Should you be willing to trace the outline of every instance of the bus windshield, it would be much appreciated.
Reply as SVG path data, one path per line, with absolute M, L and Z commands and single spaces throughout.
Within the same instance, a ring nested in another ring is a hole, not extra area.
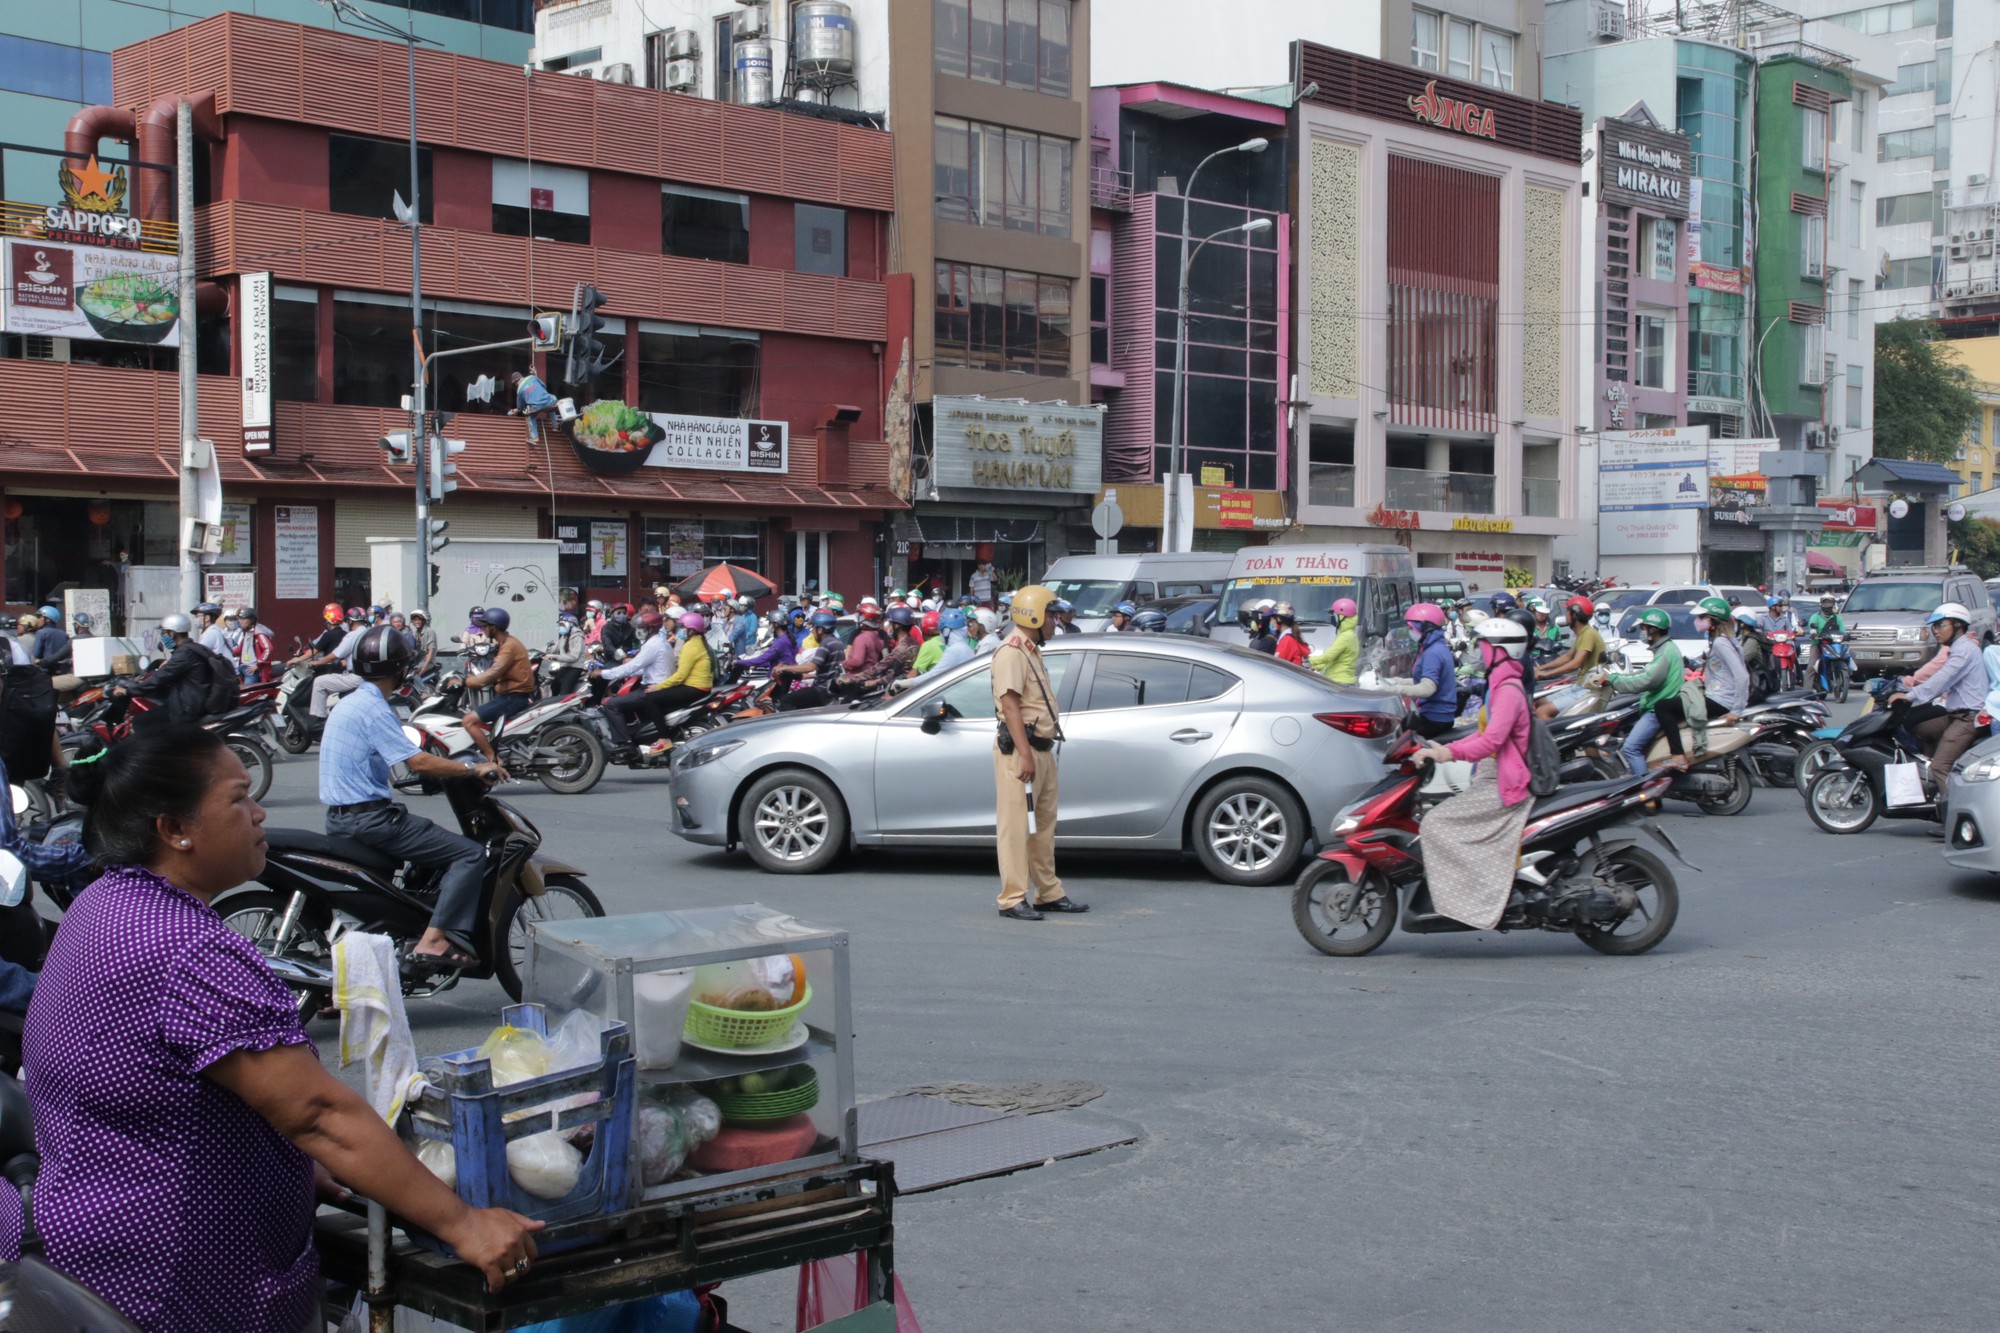
M 1301 624 L 1329 624 L 1331 603 L 1341 598 L 1360 599 L 1358 586 L 1355 580 L 1324 575 L 1299 575 L 1278 580 L 1236 579 L 1225 583 L 1218 615 L 1218 624 L 1236 624 L 1244 610 L 1267 598 L 1276 601 L 1293 603 Z

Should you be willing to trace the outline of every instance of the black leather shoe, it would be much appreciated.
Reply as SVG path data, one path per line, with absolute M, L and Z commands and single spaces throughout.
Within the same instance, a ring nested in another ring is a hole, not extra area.
M 1006 918 L 1025 921 L 1040 921 L 1045 919 L 1043 913 L 1032 907 L 1024 901 L 1011 908 L 999 909 L 999 915 Z
M 1076 902 L 1066 896 L 1053 901 L 1035 904 L 1038 910 L 1045 913 L 1081 914 L 1090 910 L 1088 905 Z

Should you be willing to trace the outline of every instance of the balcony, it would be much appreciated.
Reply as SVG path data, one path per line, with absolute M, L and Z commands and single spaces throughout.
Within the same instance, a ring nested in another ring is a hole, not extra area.
M 1103 163 L 1093 163 L 1090 169 L 1090 199 L 1093 207 L 1128 213 L 1131 209 L 1133 190 L 1133 173 L 1128 170 L 1120 170 Z
M 1560 517 L 1560 478 L 1523 477 L 1522 515 L 1530 517 Z
M 1351 507 L 1354 503 L 1355 485 L 1354 479 L 1355 467 L 1351 464 L 1311 463 L 1309 469 L 1307 503 L 1317 506 Z
M 1392 467 L 1386 469 L 1386 491 L 1384 503 L 1388 508 L 1478 514 L 1494 513 L 1494 478 L 1491 474 L 1446 473 Z

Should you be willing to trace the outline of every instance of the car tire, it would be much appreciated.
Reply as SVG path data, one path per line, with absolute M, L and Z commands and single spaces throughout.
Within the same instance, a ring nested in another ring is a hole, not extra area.
M 738 811 L 738 838 L 760 869 L 773 874 L 815 874 L 829 869 L 845 849 L 848 838 L 849 818 L 839 792 L 829 780 L 803 768 L 786 768 L 762 776 L 747 789 Z
M 1287 880 L 1296 871 L 1307 841 L 1307 818 L 1297 798 L 1283 785 L 1269 778 L 1240 774 L 1223 780 L 1204 793 L 1196 804 L 1189 831 L 1195 854 L 1209 875 L 1218 881 L 1237 886 L 1263 886 Z

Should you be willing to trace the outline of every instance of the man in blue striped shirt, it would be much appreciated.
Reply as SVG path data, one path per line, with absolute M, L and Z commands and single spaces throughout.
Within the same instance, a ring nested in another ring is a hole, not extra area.
M 1929 750 L 1931 775 L 1940 795 L 1953 763 L 1978 739 L 1977 719 L 1989 687 L 1981 650 L 1970 630 L 1971 613 L 1962 604 L 1949 602 L 1939 605 L 1930 616 L 1928 626 L 1947 659 L 1943 666 L 1906 695 L 1892 695 L 1891 703 L 1906 697 L 1912 707 L 1906 723 Z

